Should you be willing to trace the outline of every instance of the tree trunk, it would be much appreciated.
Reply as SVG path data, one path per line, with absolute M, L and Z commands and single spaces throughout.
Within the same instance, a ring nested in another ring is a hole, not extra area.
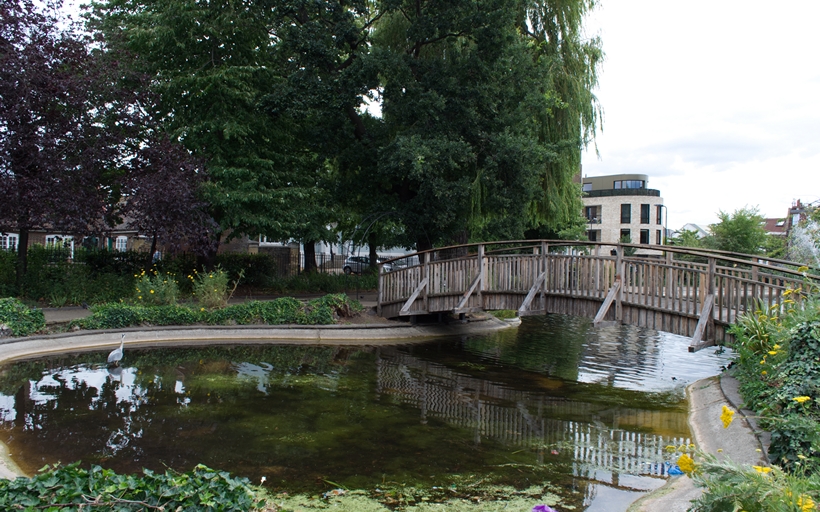
M 157 233 L 156 230 L 153 234 L 151 246 L 148 257 L 147 266 L 150 267 L 155 263 L 154 256 L 156 252 L 157 248 Z
M 432 249 L 433 246 L 429 239 L 425 237 L 417 239 L 416 245 L 416 251 L 420 252 Z
M 303 242 L 304 248 L 305 261 L 304 264 L 304 271 L 307 273 L 313 273 L 317 271 L 316 257 L 315 248 L 316 240 L 306 240 Z
M 27 256 L 29 240 L 29 228 L 20 228 L 18 234 L 17 255 L 16 280 L 17 294 L 22 296 L 25 276 L 27 272 Z
M 376 234 L 371 231 L 368 235 L 369 254 L 370 264 L 369 271 L 374 273 L 378 271 L 377 263 L 378 263 L 377 245 L 377 241 Z

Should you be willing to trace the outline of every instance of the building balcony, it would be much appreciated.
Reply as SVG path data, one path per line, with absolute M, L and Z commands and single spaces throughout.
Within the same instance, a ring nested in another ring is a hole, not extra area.
M 625 196 L 649 196 L 660 197 L 660 191 L 655 189 L 606 189 L 602 190 L 595 190 L 584 192 L 582 197 L 602 197 Z

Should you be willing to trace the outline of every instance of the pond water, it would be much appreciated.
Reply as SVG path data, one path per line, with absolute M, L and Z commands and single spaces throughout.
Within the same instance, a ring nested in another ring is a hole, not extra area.
M 0 370 L 0 437 L 21 469 L 31 474 L 46 464 L 80 460 L 127 472 L 172 469 L 186 472 L 198 463 L 229 471 L 275 489 L 316 494 L 338 487 L 375 490 L 398 486 L 431 492 L 470 488 L 501 489 L 543 487 L 577 510 L 622 510 L 641 494 L 665 483 L 667 446 L 690 443 L 684 389 L 689 382 L 718 373 L 729 357 L 710 348 L 690 355 L 686 338 L 625 326 L 593 329 L 588 319 L 556 315 L 526 318 L 520 327 L 486 336 L 444 339 L 422 344 L 373 347 L 264 346 L 246 345 L 138 350 L 126 350 L 123 369 L 111 372 L 104 366 L 106 353 L 90 353 L 16 363 Z

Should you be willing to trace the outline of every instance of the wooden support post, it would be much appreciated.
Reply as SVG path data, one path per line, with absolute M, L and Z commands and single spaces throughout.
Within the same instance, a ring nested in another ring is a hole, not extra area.
M 425 253 L 424 261 L 424 265 L 423 272 L 424 277 L 423 281 L 427 286 L 424 287 L 422 296 L 423 308 L 425 311 L 429 311 L 428 299 L 428 295 L 430 275 L 430 262 L 432 250 Z
M 713 344 L 713 342 L 703 341 L 707 326 L 711 322 L 713 327 L 713 316 L 712 312 L 715 301 L 715 296 L 712 294 L 708 294 L 704 302 L 695 332 L 692 338 L 692 342 L 688 348 L 688 352 L 694 352 L 700 349 Z
M 545 273 L 541 273 L 529 291 L 524 301 L 518 310 L 518 316 L 529 316 L 543 313 L 543 311 L 533 310 L 529 309 L 532 302 L 536 294 L 541 287 L 545 279 L 546 275 Z
M 401 309 L 399 313 L 400 316 L 404 316 L 411 315 L 419 312 L 410 312 L 411 307 L 422 291 L 424 291 L 426 297 L 426 291 L 428 287 L 428 278 L 425 277 L 417 287 L 412 294 L 405 303 Z M 424 307 L 422 313 L 427 313 L 428 311 L 426 303 L 426 299 L 424 299 Z
M 713 257 L 709 257 L 709 272 L 707 290 L 707 294 L 714 297 L 713 302 L 716 307 L 723 307 L 723 298 L 716 296 L 716 259 Z M 714 314 L 713 315 L 714 307 L 708 316 L 705 336 L 707 340 L 713 342 L 715 341 Z
M 482 310 L 485 309 L 483 294 L 483 292 L 486 288 L 486 272 L 485 249 L 484 245 L 482 244 L 478 246 L 478 254 L 479 284 L 477 289 L 477 293 L 479 306 Z
M 610 308 L 620 288 L 621 284 L 620 276 L 616 276 L 615 280 L 604 301 L 599 309 L 593 322 L 593 326 L 596 327 L 600 326 L 604 323 L 604 319 Z
M 453 313 L 457 313 L 462 314 L 465 310 L 465 306 L 469 300 L 469 298 L 478 286 L 481 279 L 480 272 L 474 279 L 470 286 L 468 290 L 464 292 L 461 299 L 455 309 L 454 307 Z M 470 310 L 475 309 L 473 308 L 467 308 Z M 474 308 L 476 309 L 481 309 L 479 308 Z
M 545 276 L 542 284 L 540 298 L 540 305 L 539 309 L 546 313 L 546 299 L 547 277 L 547 271 L 548 261 L 547 257 L 548 253 L 548 246 L 546 242 L 542 240 L 541 245 L 541 256 L 540 260 L 539 271 Z

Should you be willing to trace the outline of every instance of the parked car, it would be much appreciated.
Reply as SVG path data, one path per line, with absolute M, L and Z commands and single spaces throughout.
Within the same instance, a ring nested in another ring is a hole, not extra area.
M 345 274 L 352 274 L 350 273 L 360 274 L 370 267 L 370 259 L 366 256 L 350 256 L 345 261 L 343 269 Z M 385 273 L 392 271 L 392 265 L 390 264 L 383 265 Z M 379 262 L 383 261 L 383 259 L 379 258 Z

